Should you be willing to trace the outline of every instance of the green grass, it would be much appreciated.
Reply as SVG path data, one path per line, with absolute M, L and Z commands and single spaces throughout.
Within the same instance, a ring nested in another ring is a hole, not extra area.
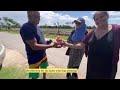
M 27 74 L 25 69 L 23 68 L 9 67 L 3 67 L 0 72 L 0 79 L 27 79 Z
M 25 67 L 21 68 L 15 67 L 3 67 L 0 72 L 0 79 L 29 79 L 28 76 L 28 74 Z M 47 75 L 47 79 L 65 79 L 65 74 L 61 74 L 57 73 L 53 74 L 55 73 L 48 73 Z M 42 79 L 42 74 L 40 74 L 40 78 L 38 79 Z
M 15 29 L 16 30 L 12 29 L 10 30 L 0 29 L 0 32 L 5 32 L 13 34 L 19 34 L 19 31 Z M 45 34 L 45 38 L 48 38 L 55 39 L 58 35 L 50 35 L 52 34 Z M 63 38 L 65 40 L 67 40 L 68 36 L 59 35 Z
M 10 30 L 0 29 L 0 32 L 5 32 L 13 34 L 19 34 L 19 31 L 17 30 L 12 30 L 14 29 Z

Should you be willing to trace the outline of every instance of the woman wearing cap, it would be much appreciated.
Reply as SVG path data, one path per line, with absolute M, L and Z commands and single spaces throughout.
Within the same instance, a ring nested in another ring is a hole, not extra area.
M 85 38 L 86 28 L 85 20 L 82 18 L 78 18 L 76 21 L 75 19 L 73 23 L 75 23 L 75 25 L 76 29 L 72 31 L 67 41 L 69 43 L 74 44 L 78 44 L 79 43 Z M 71 68 L 77 68 L 78 70 L 81 61 L 84 54 L 85 50 L 84 48 L 80 49 L 78 49 L 70 48 L 69 59 L 68 66 L 66 67 Z M 72 75 L 69 73 L 67 73 L 66 78 L 69 79 L 78 79 L 78 77 L 77 73 L 72 73 Z
M 108 22 L 109 15 L 107 11 L 97 11 L 94 16 L 94 20 L 97 26 L 97 28 L 86 36 L 86 37 L 82 42 L 78 44 L 74 44 L 64 43 L 66 47 L 67 46 L 73 48 L 84 48 L 86 44 L 87 45 L 89 46 L 88 55 L 87 70 L 86 79 L 115 79 L 116 74 L 117 70 L 117 66 L 119 58 L 120 39 L 120 25 L 109 25 Z

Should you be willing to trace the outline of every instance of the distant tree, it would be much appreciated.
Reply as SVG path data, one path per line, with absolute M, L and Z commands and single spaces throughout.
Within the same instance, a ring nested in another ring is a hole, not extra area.
M 92 29 L 95 29 L 96 27 L 97 26 L 92 26 Z
M 20 28 L 22 26 L 20 24 L 16 22 L 15 25 L 15 27 Z
M 4 23 L 4 27 L 5 25 L 6 30 L 10 29 L 10 26 L 8 17 L 3 17 Z M 9 28 L 8 29 L 8 27 L 9 27 Z
M 12 19 L 8 19 L 9 22 L 12 23 L 15 28 L 19 28 L 20 26 L 20 24 Z
M 11 29 L 12 27 L 17 28 L 21 27 L 20 26 L 20 24 L 12 19 L 7 17 L 3 17 L 3 22 L 4 20 L 3 25 L 6 29 L 7 31 L 7 29 Z
M 4 26 L 3 22 L 0 22 L 0 28 L 4 27 Z
M 92 27 L 91 26 L 87 26 L 87 29 L 92 29 Z
M 53 28 L 57 28 L 57 24 L 55 22 Z
M 2 18 L 0 16 L 0 30 L 2 27 L 2 21 L 1 23 Z

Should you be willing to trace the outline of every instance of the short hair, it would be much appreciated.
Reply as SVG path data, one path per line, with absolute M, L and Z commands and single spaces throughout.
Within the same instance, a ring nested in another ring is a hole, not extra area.
M 36 12 L 40 12 L 38 11 L 27 11 L 27 15 L 29 20 L 35 13 Z
M 94 21 L 95 19 L 95 17 L 98 12 L 101 13 L 105 14 L 109 19 L 109 15 L 107 11 L 96 11 L 93 17 Z

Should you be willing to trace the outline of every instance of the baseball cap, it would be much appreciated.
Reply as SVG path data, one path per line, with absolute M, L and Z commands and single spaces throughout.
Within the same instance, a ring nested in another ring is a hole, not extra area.
M 73 21 L 74 23 L 77 22 L 81 23 L 84 19 L 82 18 L 78 18 L 78 19 Z

